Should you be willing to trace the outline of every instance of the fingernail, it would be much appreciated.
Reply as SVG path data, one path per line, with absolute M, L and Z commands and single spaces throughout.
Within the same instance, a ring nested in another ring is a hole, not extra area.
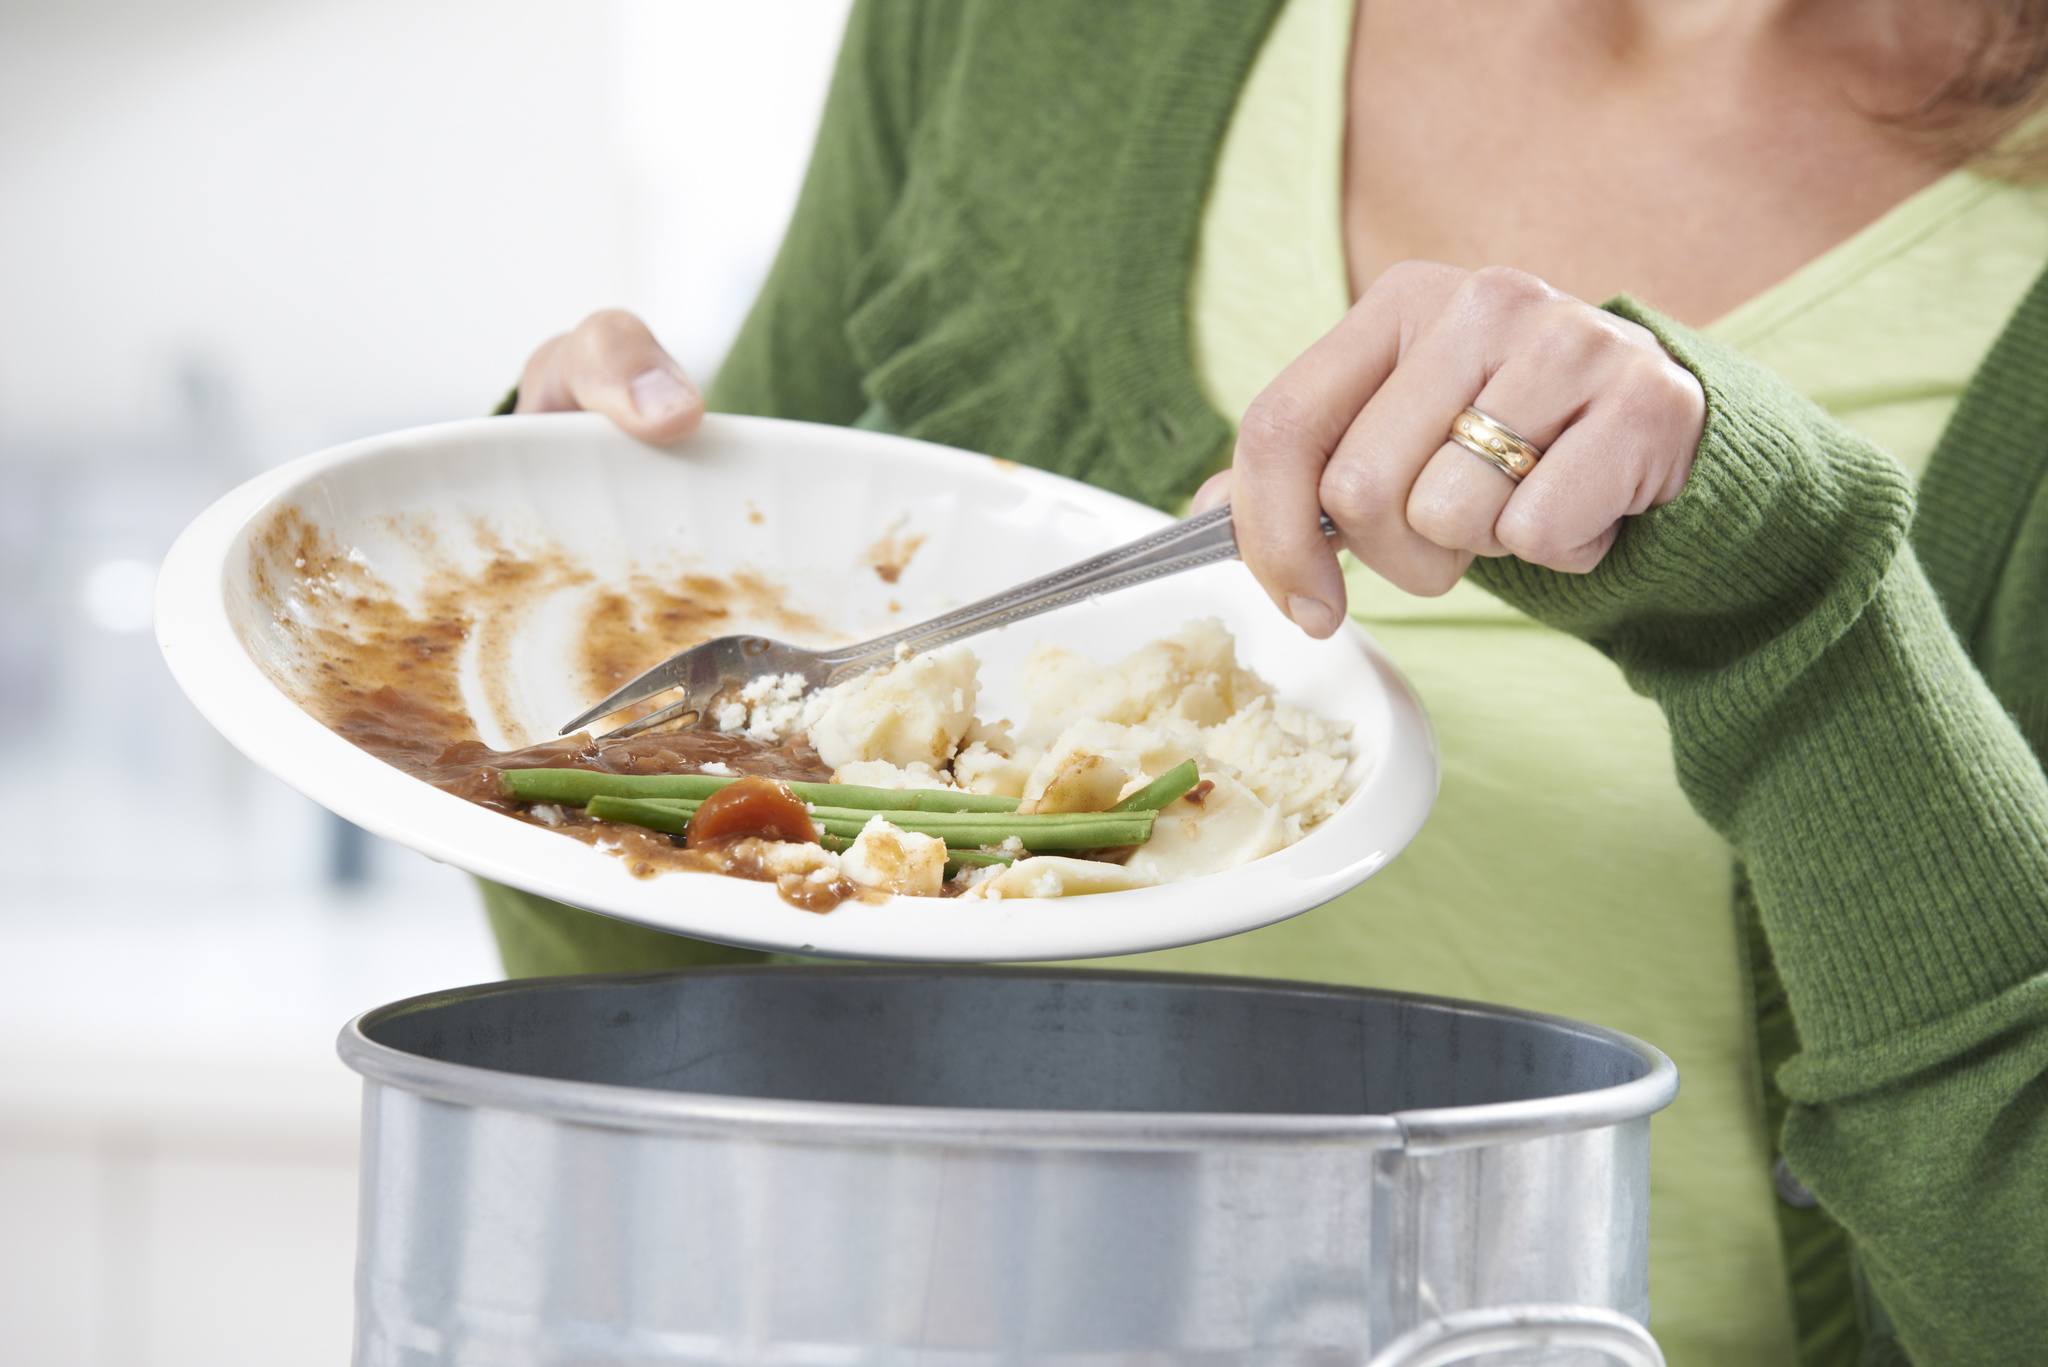
M 629 389 L 636 411 L 646 420 L 657 421 L 673 416 L 688 406 L 692 395 L 690 389 L 673 373 L 660 368 L 652 368 L 641 373 L 630 382 Z
M 1290 617 L 1301 627 L 1312 635 L 1324 636 L 1335 630 L 1339 620 L 1339 614 L 1331 605 L 1319 599 L 1298 595 L 1289 597 L 1287 607 Z

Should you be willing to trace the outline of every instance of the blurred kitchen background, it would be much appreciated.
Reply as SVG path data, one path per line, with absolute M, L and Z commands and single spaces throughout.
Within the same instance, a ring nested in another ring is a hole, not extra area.
M 357 1085 L 332 1055 L 333 1033 L 353 1013 L 402 995 L 496 977 L 498 968 L 464 877 L 355 832 L 253 769 L 206 728 L 170 683 L 149 630 L 154 566 L 187 519 L 250 473 L 340 440 L 489 410 L 535 344 L 602 304 L 639 310 L 694 373 L 712 371 L 772 253 L 802 169 L 847 0 L 42 0 L 0 0 L 0 708 L 0 1362 L 69 1367 L 330 1363 L 346 1359 L 351 1300 Z

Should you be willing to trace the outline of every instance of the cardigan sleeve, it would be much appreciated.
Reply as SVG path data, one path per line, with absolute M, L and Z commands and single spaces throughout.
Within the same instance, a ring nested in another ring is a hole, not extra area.
M 1609 307 L 1644 324 L 1700 379 L 1709 403 L 1705 432 L 1688 487 L 1669 505 L 1630 521 L 1602 566 L 1586 576 L 1559 575 L 1513 560 L 1482 561 L 1473 575 L 1510 603 L 1601 648 L 1668 716 L 1679 777 L 1695 807 L 1735 846 L 1747 870 L 1802 1044 L 1778 1080 L 1791 1103 L 1782 1142 L 1792 1170 L 1852 1235 L 1876 1293 L 1915 1361 L 1965 1366 L 2028 1361 L 2048 1338 L 2048 786 L 2038 757 L 1955 636 L 1907 540 L 1913 497 L 1903 470 L 1767 372 L 1624 299 Z
M 895 204 L 905 179 L 924 88 L 939 73 L 938 54 L 957 7 L 906 0 L 857 0 L 851 11 L 797 204 L 771 269 L 706 396 L 713 410 L 842 424 L 853 423 L 866 408 L 859 369 L 849 349 L 845 329 L 850 285 Z

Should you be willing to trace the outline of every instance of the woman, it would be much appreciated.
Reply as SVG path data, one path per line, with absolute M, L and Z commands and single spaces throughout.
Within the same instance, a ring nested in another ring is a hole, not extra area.
M 709 398 L 720 409 L 880 427 L 1029 461 L 1169 507 L 1230 497 L 1246 560 L 1281 610 L 1319 637 L 1353 615 L 1390 648 L 1431 706 L 1445 754 L 1441 803 L 1413 849 L 1367 887 L 1280 927 L 1120 964 L 1336 979 L 1545 1008 L 1643 1034 L 1675 1055 L 1687 1086 L 1655 1130 L 1654 1326 L 1675 1364 L 2048 1361 L 2048 712 L 2048 284 L 2048 191 L 2032 187 L 2020 124 L 2041 102 L 2048 4 L 1606 0 L 1447 6 L 1423 0 L 868 2 L 856 6 L 803 194 L 776 265 Z M 535 353 L 516 397 L 520 411 L 588 407 L 655 441 L 686 434 L 703 402 L 636 320 L 605 312 Z M 511 972 L 628 968 L 741 957 L 486 889 Z M 1319 505 L 1342 529 L 1342 564 L 1314 531 Z

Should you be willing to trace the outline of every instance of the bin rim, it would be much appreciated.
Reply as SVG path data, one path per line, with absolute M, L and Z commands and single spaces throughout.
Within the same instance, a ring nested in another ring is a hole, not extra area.
M 1613 1127 L 1645 1119 L 1674 1100 L 1679 1080 L 1676 1066 L 1660 1049 L 1622 1032 L 1551 1014 L 1439 996 L 1291 980 L 1138 971 L 920 965 L 846 966 L 723 965 L 649 973 L 571 975 L 489 982 L 417 995 L 362 1012 L 342 1028 L 336 1044 L 340 1059 L 371 1084 L 454 1105 L 519 1112 L 572 1124 L 655 1133 L 725 1134 L 798 1142 L 1045 1149 L 1209 1149 L 1242 1145 L 1333 1146 L 1423 1154 Z M 374 1039 L 376 1029 L 401 1017 L 480 998 L 598 983 L 628 985 L 672 980 L 795 974 L 883 980 L 975 977 L 1041 981 L 1141 983 L 1228 991 L 1388 1002 L 1438 1011 L 1532 1024 L 1622 1050 L 1641 1064 L 1641 1074 L 1620 1084 L 1544 1097 L 1373 1114 L 1320 1114 L 1012 1109 L 907 1105 L 752 1097 L 656 1089 L 537 1076 L 424 1057 Z

